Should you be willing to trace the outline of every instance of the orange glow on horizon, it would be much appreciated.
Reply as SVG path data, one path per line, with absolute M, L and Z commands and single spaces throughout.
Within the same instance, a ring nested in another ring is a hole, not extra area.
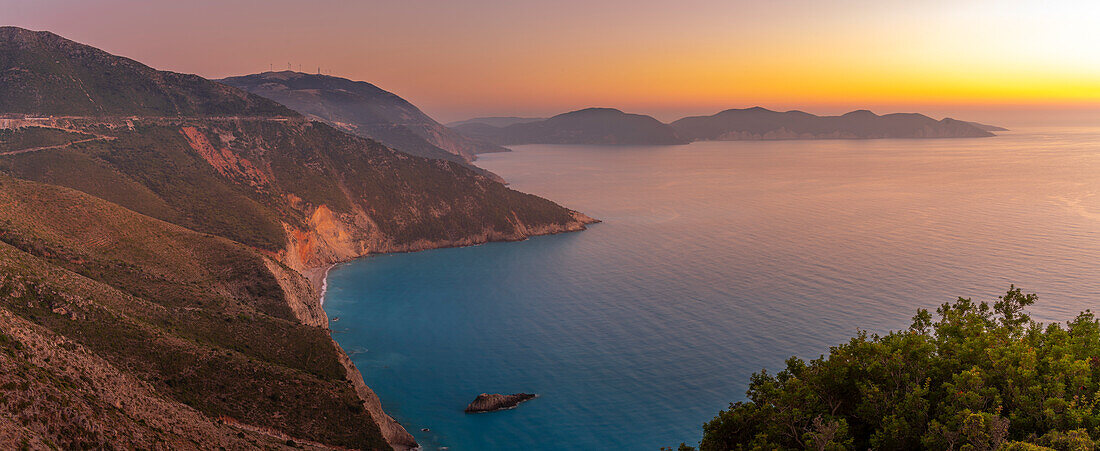
M 834 1 L 782 0 L 767 2 L 692 0 L 673 5 L 661 2 L 614 0 L 595 2 L 572 0 L 551 3 L 493 0 L 351 3 L 329 0 L 310 3 L 274 0 L 260 8 L 244 3 L 107 0 L 93 5 L 74 0 L 0 1 L 12 25 L 45 30 L 162 68 L 216 78 L 300 65 L 309 73 L 322 66 L 328 74 L 372 82 L 407 99 L 444 122 L 477 115 L 546 115 L 587 106 L 607 106 L 657 115 L 662 111 L 694 111 L 696 115 L 755 105 L 813 109 L 890 107 L 894 111 L 930 108 L 983 108 L 1100 109 L 1100 34 L 1093 23 L 1100 14 L 1100 4 L 1087 1 L 1043 2 L 1035 0 Z M 80 19 L 91 15 L 98 17 L 95 25 Z

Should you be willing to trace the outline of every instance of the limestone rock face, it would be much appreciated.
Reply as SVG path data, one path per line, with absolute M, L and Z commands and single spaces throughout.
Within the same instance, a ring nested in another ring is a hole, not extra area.
M 481 413 L 514 408 L 520 403 L 537 397 L 537 394 L 521 393 L 508 395 L 498 394 L 490 394 L 482 393 L 464 409 L 466 413 Z

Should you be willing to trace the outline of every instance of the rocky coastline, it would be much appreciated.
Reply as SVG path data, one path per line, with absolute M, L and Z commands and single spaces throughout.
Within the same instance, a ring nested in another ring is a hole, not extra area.
M 524 236 L 502 237 L 487 235 L 454 242 L 423 242 L 408 248 L 376 251 L 314 267 L 304 268 L 298 271 L 309 281 L 309 293 L 306 297 L 288 292 L 288 302 L 294 305 L 293 299 L 310 298 L 309 307 L 291 305 L 297 311 L 309 311 L 310 315 L 298 315 L 303 323 L 329 329 L 329 320 L 323 309 L 325 292 L 328 284 L 327 278 L 332 268 L 341 263 L 375 254 L 410 252 L 443 248 L 462 247 L 500 241 L 519 241 L 536 236 L 551 235 L 585 230 L 586 226 L 600 221 L 578 212 L 574 212 L 575 223 L 535 228 L 523 228 Z M 371 414 L 386 440 L 396 451 L 420 449 L 414 437 L 399 423 L 385 412 L 378 397 L 366 384 L 360 372 L 351 360 L 349 354 L 332 338 L 333 345 L 339 350 L 341 362 L 364 405 Z M 511 395 L 483 394 L 467 407 L 467 413 L 486 412 L 513 408 L 520 403 L 535 398 L 534 394 L 519 393 Z M 479 406 L 489 406 L 489 410 L 469 410 Z M 489 398 L 476 406 L 484 395 Z

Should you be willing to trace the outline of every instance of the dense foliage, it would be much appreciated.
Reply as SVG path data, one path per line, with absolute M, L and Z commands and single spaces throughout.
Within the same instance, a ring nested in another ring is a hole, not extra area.
M 919 310 L 909 329 L 882 336 L 861 333 L 849 342 L 832 348 L 829 355 L 807 362 L 797 358 L 788 359 L 785 369 L 773 375 L 765 371 L 752 375 L 746 402 L 736 402 L 704 426 L 701 450 L 762 449 L 1040 449 L 1093 449 L 1100 434 L 1100 322 L 1087 310 L 1065 325 L 1036 323 L 1023 311 L 1037 299 L 1013 287 L 993 305 L 962 298 L 937 308 L 937 320 L 926 310 Z

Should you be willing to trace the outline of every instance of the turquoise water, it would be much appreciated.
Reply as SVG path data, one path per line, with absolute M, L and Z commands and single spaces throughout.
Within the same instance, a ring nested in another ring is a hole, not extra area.
M 1035 129 L 984 139 L 693 143 L 669 147 L 520 146 L 512 153 L 483 156 L 479 164 L 507 178 L 515 189 L 538 194 L 605 221 L 584 232 L 472 247 L 372 257 L 341 265 L 331 272 L 325 306 L 337 339 L 350 353 L 388 412 L 402 422 L 427 449 L 654 449 L 699 440 L 702 424 L 730 402 L 743 399 L 749 374 L 763 368 L 778 369 L 789 356 L 815 357 L 860 329 L 878 332 L 905 327 L 917 307 L 932 308 L 957 296 L 991 299 L 1013 283 L 1041 296 L 1032 313 L 1041 320 L 1066 320 L 1100 299 L 1100 129 Z M 468 416 L 461 411 L 480 392 L 522 392 L 542 395 L 514 410 Z

